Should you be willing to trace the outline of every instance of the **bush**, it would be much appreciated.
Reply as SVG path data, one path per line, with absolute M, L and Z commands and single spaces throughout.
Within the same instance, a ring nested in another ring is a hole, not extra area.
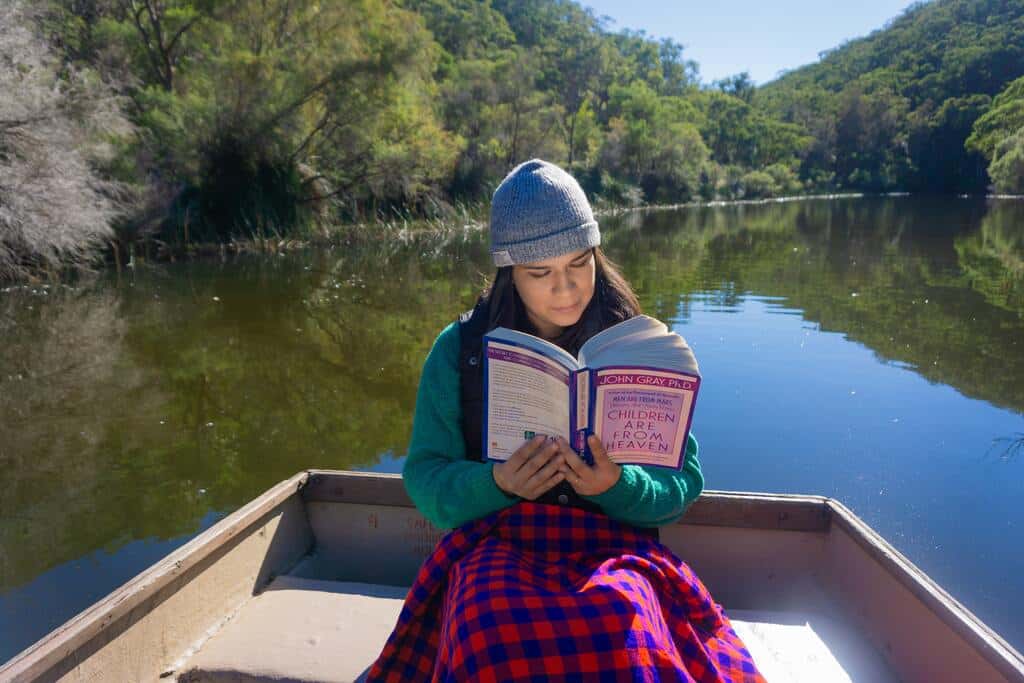
M 594 205 L 600 208 L 611 207 L 635 207 L 644 204 L 644 192 L 640 187 L 615 178 L 611 174 L 596 167 L 583 168 L 573 167 L 572 173 Z
M 778 196 L 790 196 L 800 193 L 803 189 L 795 171 L 789 166 L 779 163 L 768 166 L 764 171 L 771 177 L 774 186 L 773 195 Z
M 773 177 L 768 173 L 764 171 L 750 171 L 742 176 L 741 182 L 743 189 L 742 196 L 746 199 L 750 199 L 765 198 L 773 196 L 777 193 L 777 186 Z
M 111 224 L 120 211 L 116 198 L 124 188 L 101 177 L 94 168 L 111 153 L 108 147 L 95 141 L 109 135 L 128 132 L 128 127 L 116 109 L 116 101 L 93 75 L 61 66 L 38 33 L 39 11 L 17 0 L 0 4 L 0 112 L 0 280 L 19 279 L 43 273 L 53 273 L 67 266 L 84 269 L 94 262 L 113 235 Z

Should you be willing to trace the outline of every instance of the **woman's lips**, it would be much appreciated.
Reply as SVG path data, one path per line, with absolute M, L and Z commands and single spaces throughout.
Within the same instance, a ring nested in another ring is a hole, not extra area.
M 552 310 L 557 313 L 568 313 L 573 311 L 577 309 L 579 303 L 576 303 L 566 307 L 553 307 Z

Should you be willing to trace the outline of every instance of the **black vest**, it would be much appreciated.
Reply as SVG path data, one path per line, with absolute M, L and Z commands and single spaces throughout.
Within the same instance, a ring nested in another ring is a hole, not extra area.
M 459 361 L 462 417 L 462 429 L 468 459 L 483 462 L 483 359 L 482 355 L 483 337 L 487 331 L 489 317 L 487 304 L 481 300 L 473 309 L 461 315 L 459 319 L 459 329 L 461 345 Z M 603 512 L 600 506 L 579 496 L 567 482 L 563 481 L 538 498 L 536 502 L 553 504 L 570 505 L 597 512 Z

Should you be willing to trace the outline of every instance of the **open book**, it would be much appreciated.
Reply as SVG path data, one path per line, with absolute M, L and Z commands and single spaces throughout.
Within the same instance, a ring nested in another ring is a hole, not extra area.
M 681 469 L 700 378 L 695 357 L 683 338 L 652 317 L 640 315 L 603 330 L 584 343 L 577 359 L 550 342 L 528 334 L 504 328 L 492 330 L 484 337 L 484 453 L 489 460 L 506 461 L 525 441 L 537 434 L 564 437 L 589 463 L 593 460 L 585 438 L 597 433 L 611 459 L 620 464 L 642 464 Z

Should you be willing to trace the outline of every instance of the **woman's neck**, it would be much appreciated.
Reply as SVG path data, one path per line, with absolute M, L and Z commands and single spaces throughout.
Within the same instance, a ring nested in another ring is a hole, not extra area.
M 541 323 L 531 314 L 527 310 L 527 316 L 531 325 L 532 325 L 540 337 L 553 343 L 562 333 L 565 329 L 554 325 Z

